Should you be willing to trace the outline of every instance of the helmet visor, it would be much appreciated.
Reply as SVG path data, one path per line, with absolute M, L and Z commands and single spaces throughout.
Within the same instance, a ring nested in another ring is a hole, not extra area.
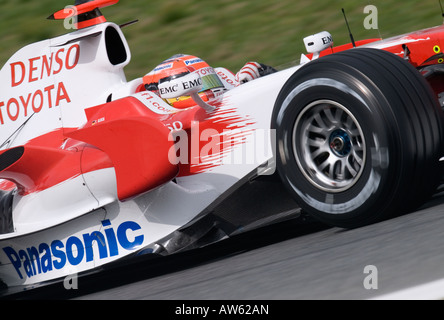
M 204 91 L 212 89 L 224 87 L 224 86 L 220 79 L 216 73 L 211 73 L 209 74 L 208 74 L 201 76 L 203 87 L 202 91 Z

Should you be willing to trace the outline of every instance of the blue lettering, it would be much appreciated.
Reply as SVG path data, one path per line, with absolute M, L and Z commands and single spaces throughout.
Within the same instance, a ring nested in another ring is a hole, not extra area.
M 64 252 L 58 249 L 58 248 L 62 248 L 64 247 L 63 243 L 60 240 L 56 240 L 51 243 L 51 247 L 52 255 L 56 258 L 61 259 L 58 261 L 53 260 L 53 264 L 56 269 L 61 269 L 65 266 L 66 262 L 66 256 Z
M 39 253 L 35 247 L 32 247 L 27 249 L 28 254 L 30 262 L 31 262 L 32 271 L 34 275 L 38 273 L 37 272 L 40 274 L 41 273 L 41 269 L 40 262 Z M 37 270 L 35 265 L 35 264 L 37 264 Z
M 153 70 L 155 72 L 163 70 L 172 68 L 173 66 L 174 65 L 170 63 L 168 64 L 157 67 Z
M 32 277 L 33 275 L 32 270 L 31 263 L 27 254 L 25 250 L 20 250 L 19 253 L 19 257 L 24 260 L 23 262 L 23 266 L 26 273 L 28 277 Z
M 203 60 L 199 58 L 194 58 L 196 59 L 190 59 L 185 61 L 185 63 L 187 66 L 190 65 L 198 63 L 203 62 Z
M 107 229 L 105 229 L 105 233 L 107 238 L 109 248 L 110 256 L 110 257 L 115 256 L 119 254 L 118 249 L 117 241 L 116 236 L 113 229 L 111 228 Z M 111 222 L 109 220 L 105 220 L 101 222 L 103 227 L 111 226 Z
M 142 244 L 144 239 L 143 235 L 137 236 L 135 238 L 133 242 L 129 241 L 126 233 L 128 229 L 129 230 L 135 231 L 141 229 L 141 228 L 137 223 L 130 221 L 122 223 L 118 228 L 117 233 L 118 240 L 120 244 L 124 249 L 131 250 Z
M 105 238 L 102 233 L 98 232 L 99 231 L 94 231 L 93 233 L 89 234 L 84 234 L 83 237 L 85 245 L 86 251 L 86 261 L 88 262 L 94 260 L 93 245 L 93 241 L 96 241 L 98 245 L 100 259 L 106 258 L 108 256 Z
M 84 248 L 82 243 L 80 239 L 76 237 L 72 236 L 72 237 L 68 238 L 66 245 L 66 255 L 70 264 L 73 265 L 78 265 L 83 260 L 84 252 Z M 73 248 L 74 244 L 78 250 L 74 250 Z M 74 255 L 75 252 L 77 252 L 77 256 L 75 258 Z
M 42 254 L 41 256 L 41 260 L 40 262 L 43 274 L 44 273 L 45 273 L 52 270 L 52 265 L 51 252 L 50 248 L 47 243 L 43 243 L 39 245 L 39 253 L 41 254 L 44 252 L 43 256 Z
M 18 255 L 14 249 L 10 247 L 7 247 L 3 248 L 3 250 L 8 257 L 12 264 L 16 270 L 21 280 L 23 277 L 20 271 L 20 269 L 22 265 L 21 261 Z
M 23 279 L 23 271 L 29 277 L 42 273 L 46 273 L 55 269 L 63 269 L 68 262 L 71 265 L 78 265 L 83 261 L 89 262 L 94 260 L 94 253 L 93 246 L 96 241 L 99 253 L 98 259 L 103 259 L 108 257 L 108 251 L 110 257 L 119 255 L 119 245 L 126 250 L 133 250 L 144 243 L 144 234 L 135 235 L 131 233 L 141 230 L 141 226 L 135 222 L 131 221 L 124 222 L 118 226 L 116 233 L 109 220 L 104 220 L 101 225 L 108 228 L 104 229 L 105 236 L 102 232 L 96 231 L 83 234 L 81 238 L 74 236 L 69 237 L 65 244 L 59 240 L 53 240 L 49 246 L 47 243 L 41 243 L 38 248 L 33 246 L 17 251 L 10 247 L 2 248 L 20 278 Z

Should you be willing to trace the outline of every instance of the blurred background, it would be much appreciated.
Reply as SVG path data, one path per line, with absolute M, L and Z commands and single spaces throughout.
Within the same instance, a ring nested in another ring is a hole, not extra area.
M 355 40 L 370 38 L 386 37 L 443 24 L 439 0 L 365 0 L 319 1 L 297 0 L 122 0 L 115 6 L 103 8 L 102 12 L 108 20 L 120 24 L 139 18 L 139 23 L 123 28 L 132 52 L 132 62 L 125 68 L 128 80 L 142 76 L 162 61 L 177 53 L 193 54 L 205 60 L 214 67 L 222 66 L 237 72 L 245 62 L 253 60 L 281 68 L 297 63 L 301 53 L 305 53 L 302 39 L 306 36 L 325 30 L 331 32 L 336 46 L 350 42 L 348 32 L 342 14 L 341 8 L 345 9 Z M 59 35 L 67 32 L 63 26 L 63 21 L 51 21 L 45 19 L 52 13 L 74 3 L 74 0 L 0 0 L 0 37 L 1 41 L 0 66 L 3 66 L 13 53 L 27 44 Z M 369 14 L 364 13 L 364 8 L 368 5 L 375 5 L 378 10 L 378 30 L 367 30 L 364 26 L 364 20 Z

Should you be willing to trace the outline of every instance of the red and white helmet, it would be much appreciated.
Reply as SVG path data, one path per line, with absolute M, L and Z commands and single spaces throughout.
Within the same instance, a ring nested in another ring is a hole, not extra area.
M 225 88 L 224 86 L 214 69 L 201 59 L 192 55 L 178 54 L 164 61 L 146 75 L 143 78 L 143 82 L 147 90 L 158 93 L 158 85 L 165 81 L 168 81 L 195 71 L 199 73 L 202 80 L 203 88 L 200 94 L 201 97 L 205 102 L 215 97 L 214 92 Z M 167 102 L 171 105 L 177 108 L 186 108 L 195 105 L 194 101 L 188 96 L 171 99 L 167 99 Z

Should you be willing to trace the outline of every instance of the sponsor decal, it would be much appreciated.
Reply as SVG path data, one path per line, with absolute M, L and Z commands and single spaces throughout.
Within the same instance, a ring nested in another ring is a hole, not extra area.
M 327 37 L 323 37 L 322 40 L 322 41 L 324 45 L 328 44 L 332 44 L 333 43 L 333 39 L 332 36 L 325 36 Z
M 212 67 L 204 67 L 206 68 L 202 68 L 196 71 L 202 76 L 202 77 L 208 75 L 214 74 L 216 73 Z
M 137 98 L 143 103 L 152 111 L 157 114 L 161 114 L 163 115 L 168 114 L 172 114 L 176 113 L 181 110 L 174 108 L 167 104 L 162 101 L 162 103 L 158 100 L 162 100 L 156 95 L 152 94 L 147 91 L 146 91 L 134 96 Z
M 217 74 L 221 80 L 227 83 L 232 86 L 236 86 L 239 84 L 234 81 L 234 75 L 230 74 L 227 72 L 223 70 L 219 70 L 217 73 Z
M 64 71 L 68 71 L 73 69 L 78 65 L 80 54 L 80 46 L 76 44 L 68 48 L 62 48 L 50 55 L 37 56 L 23 61 L 16 61 L 9 64 L 10 72 L 10 84 L 11 88 L 16 88 L 48 78 L 52 77 Z M 29 92 L 22 95 L 5 99 L 0 99 L 0 125 L 4 125 L 8 120 L 14 122 L 21 116 L 27 117 L 34 113 L 39 113 L 45 107 L 51 108 L 60 105 L 63 100 L 70 104 L 71 100 L 63 81 L 59 83 L 43 87 L 33 92 Z
M 171 86 L 165 87 L 163 87 L 159 89 L 160 94 L 163 95 L 177 92 L 178 90 L 178 84 L 176 84 Z
M 96 120 L 93 120 L 91 124 L 94 125 L 95 125 L 104 121 L 105 121 L 105 117 L 103 117 Z
M 201 86 L 202 84 L 202 80 L 201 78 L 197 78 L 197 79 L 190 81 L 182 82 L 183 88 L 185 90 L 191 89 L 195 87 Z
M 193 90 L 196 91 L 201 90 L 202 86 L 202 79 L 198 75 L 194 74 L 190 74 L 189 76 L 185 76 L 181 78 L 159 85 L 159 92 L 162 99 L 168 99 L 177 98 L 181 96 L 188 96 L 192 94 Z
M 156 67 L 153 71 L 155 72 L 164 70 L 169 69 L 171 69 L 173 66 L 173 64 L 171 63 L 167 64 L 166 64 Z
M 30 278 L 37 275 L 61 269 L 68 265 L 75 266 L 85 262 L 90 262 L 98 258 L 99 260 L 119 255 L 119 250 L 133 250 L 139 247 L 144 241 L 144 235 L 140 233 L 141 228 L 140 225 L 133 221 L 127 221 L 122 223 L 115 229 L 109 220 L 105 220 L 101 222 L 104 228 L 103 232 L 97 231 L 90 233 L 85 233 L 81 237 L 71 236 L 64 242 L 59 240 L 55 240 L 50 243 L 41 243 L 37 246 L 31 246 L 27 248 L 16 251 L 12 246 L 4 247 L 3 250 L 20 278 L 23 279 L 24 275 Z M 94 241 L 96 243 L 99 253 L 98 257 L 94 257 L 93 245 Z
M 201 59 L 199 58 L 195 58 L 193 59 L 185 60 L 185 63 L 187 66 L 192 65 L 198 63 L 205 62 Z

